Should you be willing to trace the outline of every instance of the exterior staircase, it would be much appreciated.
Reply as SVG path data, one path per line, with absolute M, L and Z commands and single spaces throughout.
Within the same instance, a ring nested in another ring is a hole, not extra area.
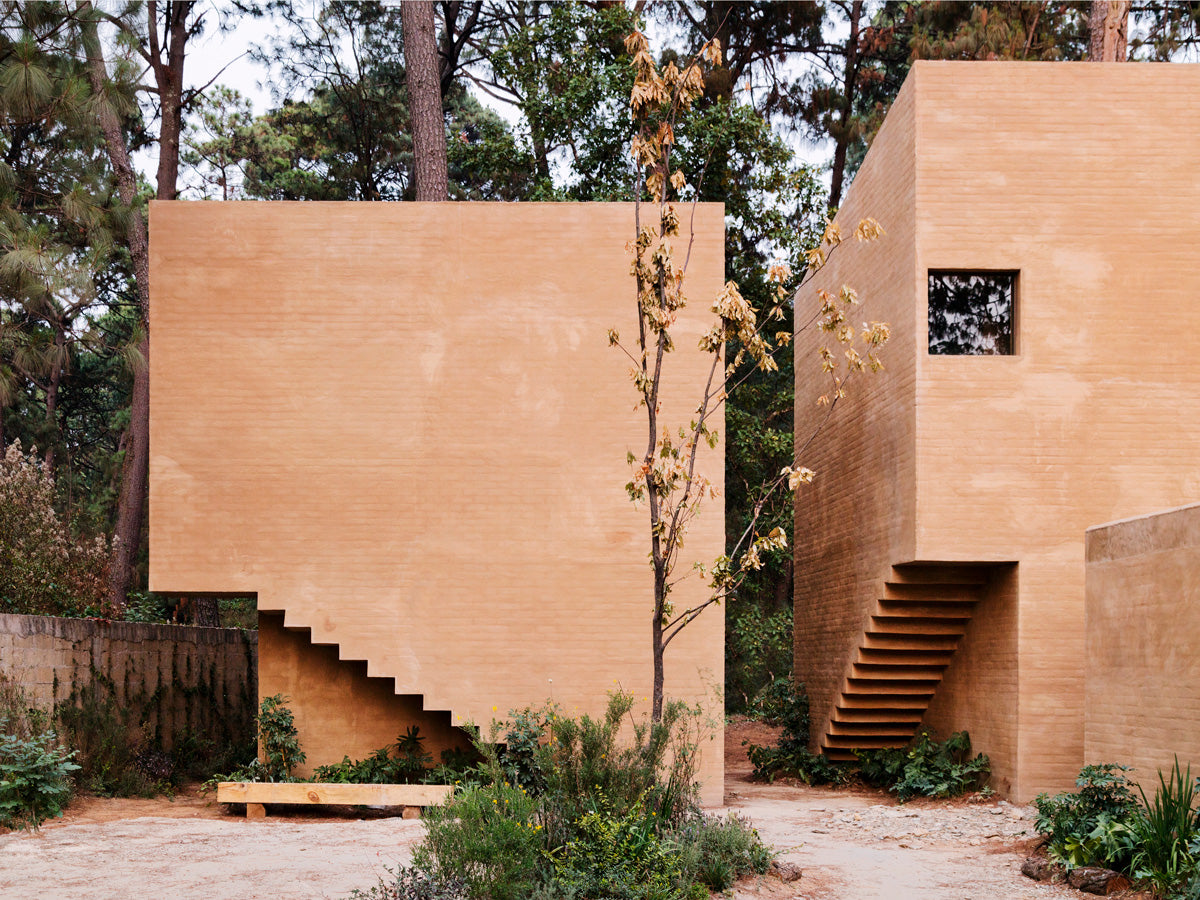
M 982 597 L 990 576 L 987 567 L 914 565 L 893 568 L 893 577 L 885 583 L 883 594 L 875 603 L 835 702 L 828 728 L 820 742 L 821 753 L 833 761 L 853 761 L 855 750 L 904 746 L 912 739 L 968 626 L 976 604 Z

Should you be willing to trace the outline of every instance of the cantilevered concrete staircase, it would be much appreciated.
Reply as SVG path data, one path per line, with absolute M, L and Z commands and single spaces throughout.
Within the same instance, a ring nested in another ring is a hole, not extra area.
M 893 577 L 885 583 L 881 598 L 876 600 L 835 702 L 828 729 L 819 742 L 821 750 L 832 761 L 854 760 L 854 750 L 903 746 L 913 737 L 966 630 L 977 602 L 981 599 L 989 574 L 987 569 L 964 566 L 913 565 L 893 568 Z

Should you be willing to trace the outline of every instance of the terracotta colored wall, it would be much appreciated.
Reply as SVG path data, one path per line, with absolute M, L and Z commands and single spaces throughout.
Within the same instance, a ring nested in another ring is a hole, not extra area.
M 1195 178 L 1195 148 L 1200 145 L 1199 66 L 921 62 L 916 64 L 846 201 L 847 221 L 863 210 L 876 213 L 895 240 L 916 245 L 912 255 L 885 269 L 860 260 L 837 274 L 857 287 L 882 277 L 897 285 L 889 313 L 896 336 L 886 355 L 891 368 L 917 366 L 911 395 L 859 387 L 866 399 L 853 409 L 856 423 L 826 441 L 826 457 L 846 460 L 833 470 L 854 496 L 817 495 L 831 510 L 803 520 L 814 532 L 796 566 L 816 568 L 816 576 L 797 587 L 797 661 L 801 672 L 821 673 L 844 666 L 849 634 L 858 628 L 865 595 L 843 587 L 894 563 L 913 560 L 1018 563 L 1019 601 L 985 614 L 1017 632 L 1017 653 L 968 639 L 943 686 L 965 697 L 939 697 L 930 716 L 946 724 L 951 709 L 977 717 L 954 725 L 971 729 L 980 750 L 998 752 L 979 739 L 984 729 L 1016 741 L 1012 793 L 1022 799 L 1070 785 L 1084 757 L 1083 676 L 1084 530 L 1089 524 L 1188 502 L 1200 494 L 1194 449 L 1200 444 L 1195 335 L 1200 334 L 1200 275 L 1193 252 L 1200 239 L 1200 181 Z M 926 276 L 929 269 L 1018 269 L 1017 355 L 1009 357 L 932 357 L 927 354 Z M 996 679 L 1018 694 L 1016 726 L 988 724 Z M 964 677 L 963 665 L 998 665 L 992 678 Z M 898 186 L 913 184 L 906 211 L 893 211 Z M 846 627 L 810 624 L 805 617 L 835 618 Z M 902 132 L 911 132 L 911 149 L 899 152 Z M 912 541 L 879 538 L 912 530 Z M 896 457 L 916 460 L 896 470 Z M 910 322 L 916 333 L 901 345 Z
M 1118 762 L 1136 767 L 1132 775 L 1149 793 L 1157 784 L 1157 770 L 1169 770 L 1177 754 L 1181 765 L 1200 766 L 1200 588 L 1200 504 L 1096 527 L 1087 531 L 1085 763 Z
M 1019 269 L 1017 355 L 1010 357 L 934 357 L 918 352 L 917 555 L 930 559 L 1020 560 L 1020 708 L 1018 797 L 1071 785 L 1083 755 L 1083 532 L 1089 524 L 1187 502 L 1200 495 L 1194 448 L 1200 445 L 1200 394 L 1195 390 L 1200 278 L 1193 248 L 1200 242 L 1200 181 L 1195 178 L 1196 147 L 1200 145 L 1200 65 L 921 64 L 916 68 L 918 273 L 937 268 Z M 918 346 L 925 346 L 926 308 L 920 303 Z
M 100 684 L 98 695 L 102 700 L 111 695 L 120 708 L 133 707 L 159 738 L 165 751 L 174 748 L 176 738 L 185 730 L 241 745 L 252 732 L 252 721 L 257 709 L 257 635 L 255 631 L 9 614 L 0 614 L 0 675 L 21 687 L 30 702 L 48 712 L 61 703 L 73 702 L 81 690 Z
M 455 724 L 553 698 L 570 710 L 598 710 L 615 682 L 648 696 L 650 572 L 646 564 L 645 514 L 628 503 L 626 451 L 644 446 L 626 364 L 604 337 L 610 327 L 632 336 L 637 322 L 625 243 L 633 236 L 631 206 L 591 204 L 358 204 L 156 203 L 151 211 L 155 346 L 151 433 L 151 587 L 175 592 L 256 591 L 260 610 L 284 612 L 286 626 L 311 629 L 316 643 L 337 643 L 345 659 L 366 659 L 368 675 L 395 678 L 397 693 L 422 696 L 425 709 L 450 711 Z M 723 276 L 723 212 L 718 204 L 699 207 L 688 289 L 697 302 L 674 333 L 680 382 L 696 383 L 705 359 L 694 349 Z M 667 693 L 720 708 L 723 626 L 719 613 L 702 617 L 669 649 Z M 724 546 L 720 502 L 697 520 L 686 550 L 711 560 Z M 722 762 L 720 752 L 705 755 L 708 797 L 720 798 Z M 721 447 L 703 457 L 704 471 L 722 485 Z M 667 414 L 685 418 L 694 402 L 691 391 Z M 687 582 L 678 600 L 700 597 L 700 583 Z
M 914 309 L 915 273 L 912 91 L 906 88 L 900 94 L 843 203 L 838 220 L 848 236 L 861 217 L 873 216 L 888 234 L 870 245 L 847 240 L 830 257 L 829 262 L 797 299 L 796 322 L 803 323 L 819 309 L 818 288 L 836 292 L 845 282 L 857 290 L 863 303 L 849 314 L 853 325 L 869 319 L 890 322 L 893 337 L 884 350 L 885 370 L 872 377 L 855 376 L 848 393 L 800 463 L 817 472 L 814 483 L 798 491 L 793 543 L 795 548 L 795 670 L 810 694 L 813 737 L 822 733 L 829 718 L 834 690 L 838 689 L 869 610 L 893 564 L 911 559 L 913 546 L 915 389 Z M 827 412 L 815 400 L 829 389 L 820 372 L 819 348 L 830 343 L 828 336 L 811 328 L 796 335 L 796 442 L 798 446 L 818 427 Z
M 306 632 L 284 629 L 282 614 L 260 614 L 259 631 L 263 663 L 259 678 L 259 698 L 279 694 L 300 702 L 290 703 L 307 762 L 294 773 L 305 777 L 317 766 L 340 762 L 347 755 L 358 761 L 378 748 L 391 744 L 411 726 L 418 726 L 425 750 L 437 765 L 444 749 L 471 746 L 465 732 L 452 726 L 449 713 L 424 711 L 420 697 L 397 695 L 393 679 L 366 677 L 367 662 L 340 660 L 335 645 L 311 645 Z

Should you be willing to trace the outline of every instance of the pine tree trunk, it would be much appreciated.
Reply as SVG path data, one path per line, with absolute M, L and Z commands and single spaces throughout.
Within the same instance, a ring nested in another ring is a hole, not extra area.
M 126 241 L 133 262 L 136 292 L 142 333 L 138 348 L 143 360 L 134 370 L 129 426 L 125 436 L 125 451 L 110 573 L 110 601 L 117 615 L 124 610 L 140 541 L 148 474 L 149 402 L 149 270 L 148 233 L 145 216 L 136 206 L 137 185 L 120 121 L 107 98 L 108 74 L 91 3 L 81 3 L 79 7 L 81 35 L 87 62 L 88 80 L 97 99 L 96 115 L 114 173 L 120 200 L 130 211 L 127 221 Z
M 1092 0 L 1089 21 L 1089 61 L 1098 62 L 1115 62 L 1126 61 L 1127 56 L 1129 1 L 1125 0 Z
M 831 174 L 831 186 L 828 206 L 831 212 L 839 207 L 842 196 L 848 146 L 852 138 L 851 124 L 857 80 L 859 31 L 864 0 L 853 0 L 850 12 L 850 31 L 846 42 L 842 105 Z
M 413 137 L 415 198 L 419 201 L 443 201 L 448 199 L 448 180 L 445 126 L 440 87 L 440 72 L 436 44 L 433 3 L 428 0 L 407 0 L 400 7 Z

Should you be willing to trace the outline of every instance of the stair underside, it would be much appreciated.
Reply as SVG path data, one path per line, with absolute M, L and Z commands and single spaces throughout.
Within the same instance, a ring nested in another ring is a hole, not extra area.
M 854 760 L 854 751 L 904 746 L 912 739 L 965 632 L 988 577 L 986 572 L 968 567 L 931 567 L 896 571 L 896 577 L 885 585 L 860 639 L 835 704 L 829 725 L 819 744 L 823 753 L 832 760 Z

